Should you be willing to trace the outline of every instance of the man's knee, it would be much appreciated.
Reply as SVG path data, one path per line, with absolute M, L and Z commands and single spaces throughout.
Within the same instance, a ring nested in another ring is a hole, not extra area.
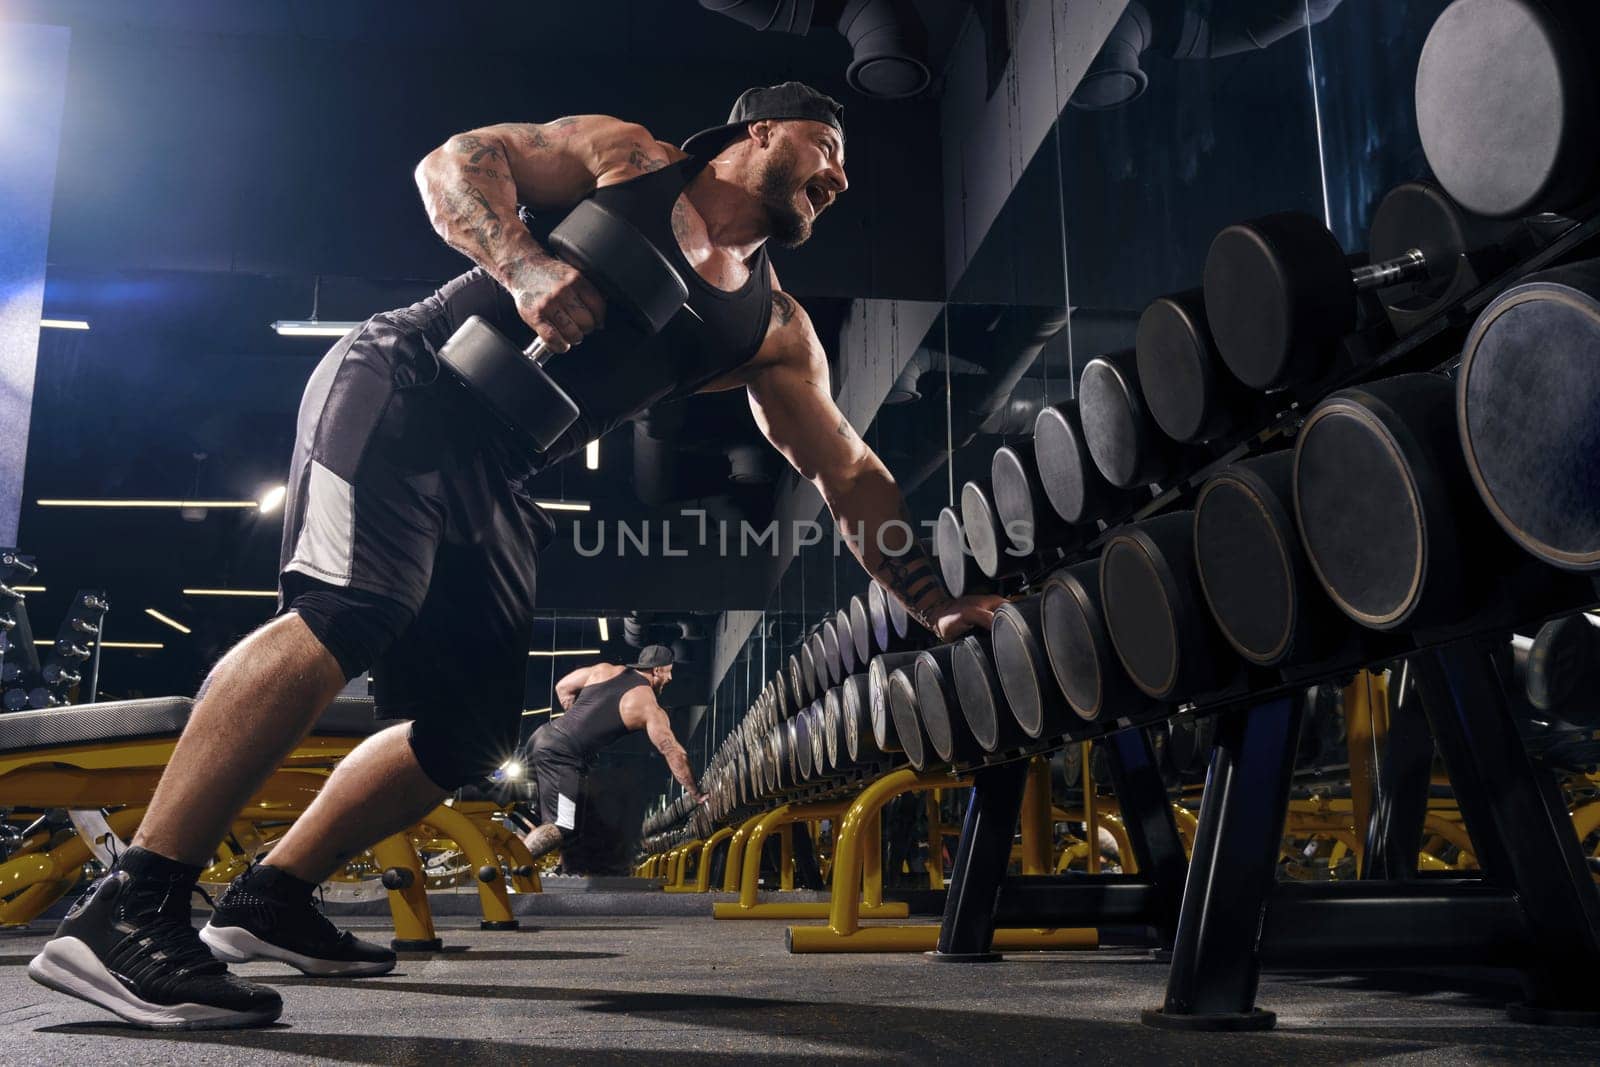
M 286 607 L 299 617 L 312 634 L 335 659 L 347 681 L 368 669 L 412 622 L 416 612 L 398 601 L 369 592 L 308 581 L 298 584 Z
M 473 729 L 469 723 L 442 723 L 438 717 L 413 720 L 409 733 L 410 746 L 420 768 L 433 783 L 443 789 L 452 792 L 465 786 L 485 780 L 504 762 L 511 747 L 501 738 Z

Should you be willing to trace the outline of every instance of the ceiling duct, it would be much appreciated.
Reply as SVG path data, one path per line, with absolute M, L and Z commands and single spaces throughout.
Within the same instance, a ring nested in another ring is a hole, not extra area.
M 700 0 L 701 7 L 735 20 L 758 31 L 807 35 L 815 23 L 830 23 L 850 44 L 854 55 L 845 75 L 851 87 L 867 96 L 892 99 L 911 97 L 925 90 L 931 79 L 927 61 L 927 33 L 911 0 Z
M 1071 107 L 1080 110 L 1105 110 L 1123 106 L 1141 96 L 1149 81 L 1141 66 L 1142 55 L 1151 50 L 1178 60 L 1213 59 L 1266 49 L 1296 32 L 1325 20 L 1343 0 L 1266 0 L 1260 3 L 1215 3 L 1211 0 L 1132 0 L 1069 101 Z

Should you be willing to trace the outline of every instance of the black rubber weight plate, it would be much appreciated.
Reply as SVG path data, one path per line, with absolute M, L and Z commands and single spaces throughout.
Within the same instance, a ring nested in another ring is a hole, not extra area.
M 1568 63 L 1556 25 L 1527 0 L 1459 0 L 1446 9 L 1432 28 L 1420 58 L 1416 83 L 1418 128 L 1425 153 L 1439 182 L 1469 211 L 1495 217 L 1517 216 L 1530 209 L 1554 179 L 1583 102 L 1574 99 L 1562 66 Z
M 913 680 L 919 716 L 933 748 L 943 758 L 947 758 L 953 750 L 952 745 L 951 709 L 948 704 L 934 672 L 926 665 L 919 662 L 912 668 Z
M 1481 494 L 1501 525 L 1534 554 L 1558 566 L 1588 570 L 1600 568 L 1600 309 L 1593 298 L 1564 287 L 1551 286 L 1543 292 L 1515 293 L 1479 325 L 1483 332 L 1468 364 L 1460 395 L 1467 457 Z
M 1030 737 L 1037 737 L 1042 727 L 1042 695 L 1037 684 L 1036 665 L 1030 651 L 1031 640 L 1029 635 L 1018 627 L 1016 621 L 1009 613 L 998 613 L 993 627 L 993 642 L 995 666 L 1001 680 L 1011 713 Z
M 1083 469 L 1086 456 L 1072 428 L 1060 417 L 1048 416 L 1040 419 L 1036 427 L 1035 448 L 1036 460 L 1047 497 L 1058 514 L 1068 522 L 1078 522 L 1086 518 L 1086 478 L 1092 476 Z
M 1165 433 L 1177 441 L 1189 441 L 1202 430 L 1211 386 L 1205 366 L 1208 355 L 1197 338 L 1198 326 L 1179 304 L 1163 299 L 1152 303 L 1140 319 L 1137 336 L 1138 370 L 1144 397 L 1152 416 Z
M 1287 556 L 1271 516 L 1247 486 L 1224 478 L 1208 489 L 1196 513 L 1196 558 L 1210 606 L 1225 634 L 1248 655 L 1258 660 L 1271 658 L 1281 653 L 1293 622 L 1292 580 Z
M 1126 384 L 1111 365 L 1093 361 L 1085 370 L 1079 385 L 1079 401 L 1085 436 L 1096 465 L 1112 484 L 1124 487 L 1132 485 L 1137 472 L 1141 446 L 1138 424 L 1134 416 Z
M 963 642 L 956 649 L 952 657 L 952 671 L 962 714 L 973 736 L 985 751 L 993 751 L 998 744 L 999 734 L 999 713 L 989 681 L 988 665 L 982 662 L 982 651 L 975 652 Z
M 1067 589 L 1051 584 L 1043 593 L 1042 614 L 1045 639 L 1056 678 L 1074 709 L 1082 716 L 1097 716 L 1102 710 L 1102 681 L 1097 647 L 1087 619 L 1079 602 Z
M 1259 234 L 1247 226 L 1230 226 L 1221 232 L 1211 246 L 1205 268 L 1205 294 L 1207 317 L 1217 344 L 1234 376 L 1254 389 L 1266 389 L 1279 384 L 1290 343 L 1290 327 L 1294 309 L 1288 306 L 1286 294 L 1291 288 L 1276 250 Z
M 1120 656 L 1133 679 L 1151 693 L 1166 693 L 1174 683 L 1177 674 L 1176 643 L 1172 613 L 1165 590 L 1151 558 L 1142 546 L 1127 540 L 1117 540 L 1108 547 L 1102 565 L 1107 623 Z
M 1307 553 L 1330 595 L 1359 620 L 1373 626 L 1389 622 L 1408 610 L 1421 574 L 1423 543 L 1414 487 L 1381 426 L 1348 407 L 1329 410 L 1303 431 L 1296 463 L 1296 506 Z

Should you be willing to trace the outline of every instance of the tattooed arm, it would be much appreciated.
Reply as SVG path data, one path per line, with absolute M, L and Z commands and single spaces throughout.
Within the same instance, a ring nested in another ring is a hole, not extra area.
M 604 302 L 597 291 L 572 268 L 551 256 L 516 218 L 519 203 L 534 211 L 565 210 L 600 187 L 656 170 L 682 155 L 657 141 L 642 127 L 606 116 L 572 116 L 543 124 L 501 124 L 458 134 L 430 153 L 416 168 L 415 177 L 433 227 L 446 242 L 479 264 L 514 296 L 523 318 L 555 351 L 564 351 L 603 322 Z
M 951 597 L 917 538 L 900 490 L 884 464 L 860 438 L 831 399 L 826 355 L 803 309 L 789 296 L 775 289 L 772 325 L 747 381 L 750 403 L 759 428 L 799 473 L 818 488 L 848 544 L 863 566 L 902 602 L 917 621 L 944 639 L 951 638 L 975 625 L 989 626 L 999 597 Z

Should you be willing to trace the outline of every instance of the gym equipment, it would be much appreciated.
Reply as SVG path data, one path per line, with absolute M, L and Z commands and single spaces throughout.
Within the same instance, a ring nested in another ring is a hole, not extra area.
M 1469 572 L 1468 556 L 1482 563 L 1498 535 L 1483 521 L 1455 436 L 1453 391 L 1448 380 L 1432 374 L 1407 374 L 1334 393 L 1311 412 L 1301 429 L 1294 458 L 1294 494 L 1297 523 L 1314 573 L 1337 606 L 1358 623 L 1377 630 L 1445 624 L 1463 619 L 1477 603 L 1484 576 L 1501 572 L 1497 565 Z
M 1076 546 L 1082 542 L 1085 532 L 1062 520 L 1052 506 L 1041 480 L 1032 441 L 1002 446 L 994 452 L 991 464 L 992 501 L 1000 526 L 1009 536 L 1013 532 L 1025 532 L 1029 552 L 1035 553 Z M 1012 538 L 1012 545 L 1020 550 L 1025 547 Z
M 1164 480 L 1176 468 L 1180 453 L 1173 441 L 1163 433 L 1147 407 L 1141 390 L 1136 351 L 1128 350 L 1097 357 L 1085 365 L 1078 387 L 1078 404 L 1086 445 L 1098 471 L 1114 487 L 1130 489 Z
M 961 526 L 971 555 L 982 575 L 994 582 L 1021 574 L 1038 552 L 1033 545 L 1025 555 L 1012 547 L 1016 542 L 1002 524 L 993 502 L 992 490 L 988 484 L 969 480 L 961 489 Z
M 1060 736 L 1077 719 L 1071 713 L 1051 671 L 1043 645 L 1042 596 L 1036 595 L 1001 605 L 997 608 L 991 633 L 994 665 L 1011 714 L 1023 733 L 1030 739 Z
M 908 667 L 899 667 L 889 674 L 886 686 L 886 700 L 896 734 L 908 763 L 914 770 L 923 771 L 929 764 L 929 741 L 920 721 L 917 707 L 915 685 Z
M 1168 736 L 1166 749 L 1170 763 L 1180 776 L 1191 777 L 1204 774 L 1213 747 L 1216 729 L 1215 717 L 1184 716 L 1167 720 Z
M 903 732 L 900 723 L 893 718 L 888 702 L 888 687 L 891 674 L 897 669 L 910 667 L 917 655 L 913 651 L 875 656 L 869 663 L 867 673 L 871 728 L 877 747 L 884 752 L 900 751 Z
M 1033 443 L 1041 485 L 1050 504 L 1060 518 L 1070 524 L 1088 523 L 1097 518 L 1110 517 L 1129 505 L 1135 497 L 1110 485 L 1100 473 L 1087 447 L 1078 402 L 1070 400 L 1044 406 L 1035 420 Z
M 1116 654 L 1105 625 L 1100 586 L 1100 560 L 1096 558 L 1056 571 L 1047 581 L 1041 594 L 1041 624 L 1044 648 L 1058 686 L 1075 714 L 1087 721 L 1131 717 L 1151 708 L 1153 704 L 1132 682 Z
M 886 650 L 875 642 L 873 625 L 868 613 L 867 604 L 859 594 L 850 599 L 849 610 L 850 630 L 853 640 L 857 662 L 867 662 L 874 656 Z
M 1194 553 L 1204 597 L 1225 640 L 1247 661 L 1267 668 L 1294 661 L 1306 662 L 1323 658 L 1350 632 L 1349 623 L 1326 598 L 1313 575 L 1293 519 L 1293 451 L 1281 451 L 1233 464 L 1203 484 L 1194 506 Z
M 846 609 L 839 609 L 832 622 L 842 674 L 847 675 L 855 673 L 858 668 L 865 669 L 867 658 L 857 656 L 855 639 L 852 632 L 850 615 Z
M 1457 381 L 1456 410 L 1460 441 L 1471 479 L 1490 514 L 1521 548 L 1553 566 L 1576 571 L 1600 571 L 1600 361 L 1594 356 L 1600 341 L 1600 260 L 1590 260 L 1533 275 L 1491 301 L 1474 324 L 1465 345 Z
M 992 584 L 984 574 L 968 547 L 961 517 L 956 508 L 946 507 L 940 511 L 935 530 L 935 554 L 945 588 L 953 596 L 962 596 L 989 591 Z
M 991 636 L 985 633 L 967 635 L 956 642 L 951 657 L 951 670 L 961 713 L 973 737 L 985 752 L 994 753 L 1021 747 L 1028 740 L 1015 718 L 1009 711 L 994 663 Z
M 1232 657 L 1205 606 L 1194 553 L 1194 513 L 1178 510 L 1118 530 L 1109 537 L 1102 552 L 1100 574 L 1101 595 L 1107 630 L 1118 656 L 1134 684 L 1157 701 L 1182 702 L 1219 687 L 1226 679 L 1225 668 Z
M 1451 196 L 1477 215 L 1504 217 L 1564 211 L 1580 204 L 1594 192 L 1600 167 L 1600 90 L 1592 64 L 1597 36 L 1593 6 L 1582 0 L 1458 0 L 1443 11 L 1429 33 L 1420 58 L 1415 85 L 1416 112 L 1423 150 L 1435 175 Z
M 872 635 L 872 643 L 882 652 L 900 651 L 916 646 L 922 638 L 913 631 L 911 621 L 904 607 L 896 597 L 890 595 L 875 579 L 869 584 L 867 592 L 867 609 Z
M 1241 383 L 1258 390 L 1279 389 L 1315 378 L 1323 373 L 1345 336 L 1357 330 L 1362 294 L 1378 290 L 1392 294 L 1387 310 L 1397 325 L 1410 329 L 1511 262 L 1508 230 L 1471 219 L 1434 187 L 1410 182 L 1390 192 L 1378 209 L 1371 234 L 1373 263 L 1352 267 L 1350 258 L 1321 220 L 1303 212 L 1282 212 L 1224 228 L 1211 244 L 1204 270 L 1204 304 L 1216 346 L 1229 370 Z
M 893 719 L 886 718 L 879 720 L 874 713 L 874 707 L 868 674 L 864 672 L 847 677 L 841 685 L 841 713 L 843 718 L 846 752 L 851 763 L 857 765 L 876 763 L 901 750 L 900 742 L 894 734 Z
M 806 679 L 811 672 L 803 670 L 799 650 L 789 656 L 786 669 L 787 679 L 790 694 L 796 707 L 802 707 L 814 700 L 813 682 Z
M 918 718 L 933 750 L 940 760 L 949 762 L 974 760 L 981 757 L 985 750 L 973 734 L 961 711 L 960 698 L 955 685 L 953 668 L 954 644 L 942 644 L 918 653 L 910 669 Z
M 1527 699 L 1534 708 L 1586 729 L 1600 727 L 1600 618 L 1587 613 L 1578 613 L 1543 624 L 1529 650 L 1525 679 Z
M 1267 410 L 1260 395 L 1244 386 L 1222 363 L 1206 318 L 1203 290 L 1197 289 L 1156 298 L 1141 315 L 1135 341 L 1137 380 L 1151 418 L 1171 440 L 1186 444 L 1208 443 L 1257 429 Z
M 617 315 L 649 336 L 659 332 L 688 302 L 688 286 L 666 257 L 633 225 L 594 200 L 582 200 L 550 234 L 546 242 L 557 256 L 579 270 L 606 298 L 608 315 Z M 503 422 L 529 439 L 538 452 L 549 449 L 577 419 L 579 413 L 575 402 L 542 368 L 550 353 L 541 338 L 522 351 L 479 316 L 470 316 L 438 350 L 439 359 Z

